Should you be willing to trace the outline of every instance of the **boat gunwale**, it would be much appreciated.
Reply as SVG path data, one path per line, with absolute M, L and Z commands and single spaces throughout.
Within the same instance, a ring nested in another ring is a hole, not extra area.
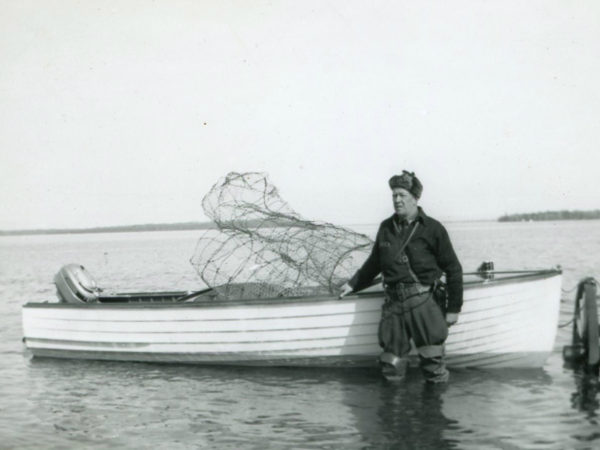
M 156 301 L 116 302 L 73 303 L 53 302 L 29 302 L 23 305 L 23 308 L 49 308 L 72 309 L 167 309 L 190 308 L 223 308 L 253 306 L 274 306 L 326 303 L 339 303 L 367 299 L 374 297 L 381 297 L 383 290 L 360 292 L 347 296 L 344 300 L 332 295 L 326 295 L 287 297 L 261 298 L 237 300 L 206 300 L 179 302 L 175 301 L 160 302 Z M 514 271 L 494 271 L 489 273 L 494 275 L 509 274 L 509 276 L 500 278 L 486 278 L 479 280 L 465 281 L 463 285 L 465 290 L 493 287 L 506 284 L 512 284 L 546 279 L 562 275 L 562 269 L 558 268 L 550 269 Z M 158 292 L 136 293 L 135 294 L 153 296 Z M 475 275 L 474 272 L 467 275 Z M 131 293 L 121 295 L 132 295 Z

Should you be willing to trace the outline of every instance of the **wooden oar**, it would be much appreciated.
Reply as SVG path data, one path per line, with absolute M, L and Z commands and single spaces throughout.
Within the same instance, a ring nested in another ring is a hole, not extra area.
M 176 299 L 175 301 L 180 302 L 185 301 L 200 295 L 204 294 L 213 290 L 214 289 L 209 287 L 198 291 L 192 292 Z

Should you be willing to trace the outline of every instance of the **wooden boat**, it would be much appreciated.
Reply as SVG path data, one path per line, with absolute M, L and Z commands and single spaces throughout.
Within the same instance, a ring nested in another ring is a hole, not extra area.
M 331 296 L 260 299 L 240 301 L 217 301 L 210 298 L 210 290 L 198 293 L 172 292 L 105 294 L 99 290 L 84 269 L 70 264 L 62 269 L 55 280 L 62 302 L 28 303 L 23 307 L 24 342 L 34 357 L 49 357 L 207 364 L 295 366 L 374 366 L 381 351 L 376 338 L 383 299 L 380 285 L 340 300 Z M 558 323 L 561 286 L 561 270 L 499 272 L 465 275 L 464 305 L 458 323 L 451 327 L 446 349 L 448 365 L 452 367 L 541 367 L 553 348 Z

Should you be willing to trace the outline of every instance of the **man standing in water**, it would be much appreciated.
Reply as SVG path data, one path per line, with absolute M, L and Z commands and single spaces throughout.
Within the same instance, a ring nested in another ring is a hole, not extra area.
M 445 382 L 450 378 L 444 362 L 444 343 L 448 334 L 448 326 L 457 322 L 463 299 L 462 267 L 455 253 L 446 230 L 442 224 L 426 215 L 417 204 L 423 189 L 422 184 L 414 174 L 405 171 L 400 175 L 395 175 L 389 180 L 395 213 L 380 225 L 372 251 L 363 265 L 349 281 L 342 286 L 340 297 L 367 287 L 378 274 L 382 273 L 385 297 L 379 329 L 379 342 L 383 349 L 380 359 L 385 377 L 391 378 L 403 378 L 406 371 L 411 337 L 418 351 L 422 370 L 427 381 L 433 383 Z M 446 275 L 447 297 L 439 278 Z

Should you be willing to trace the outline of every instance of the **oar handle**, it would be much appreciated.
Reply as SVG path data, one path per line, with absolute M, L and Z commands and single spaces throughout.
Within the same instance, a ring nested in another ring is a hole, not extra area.
M 176 299 L 175 301 L 180 302 L 185 301 L 213 290 L 214 289 L 209 287 L 198 291 L 192 292 Z

